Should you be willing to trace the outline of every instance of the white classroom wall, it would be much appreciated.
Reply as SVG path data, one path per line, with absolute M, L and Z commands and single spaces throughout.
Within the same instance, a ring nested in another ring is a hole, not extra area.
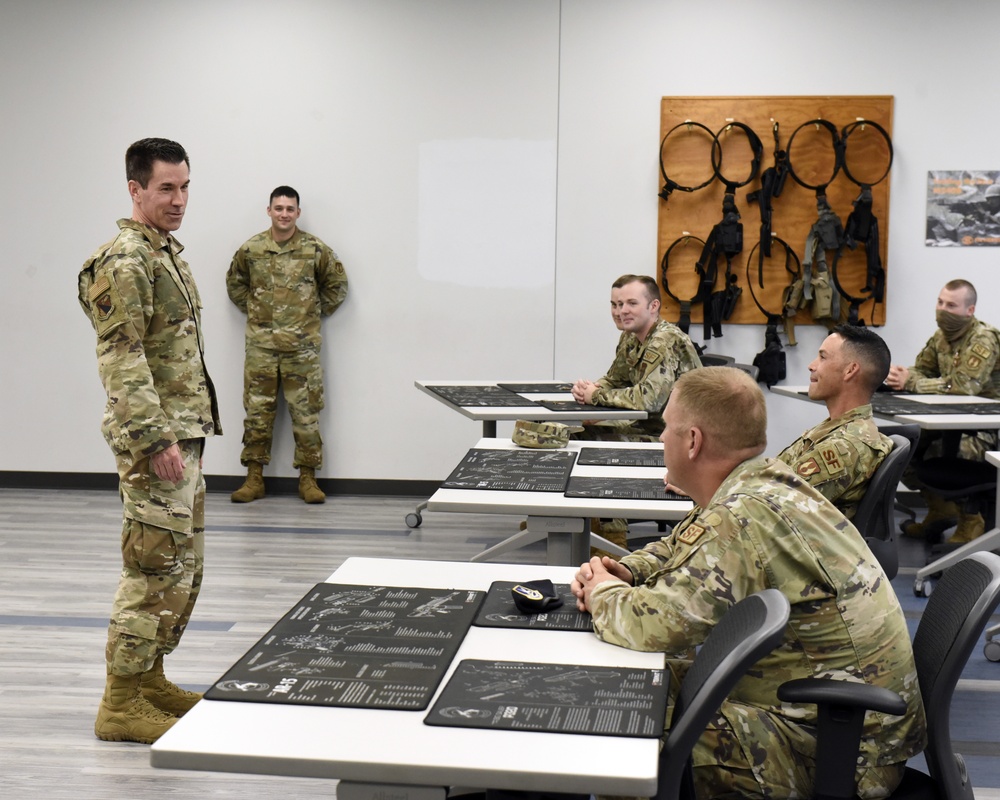
M 989 100 L 993 60 L 988 34 L 1000 26 L 1000 6 L 988 0 L 960 0 L 945 6 L 930 0 L 682 2 L 673 0 L 244 0 L 0 1 L 0 141 L 7 158 L 0 208 L 4 291 L 0 471 L 110 472 L 114 465 L 98 430 L 104 395 L 96 375 L 92 332 L 75 299 L 75 272 L 94 248 L 115 234 L 114 220 L 130 213 L 122 163 L 126 145 L 143 136 L 165 136 L 183 142 L 192 158 L 191 201 L 179 236 L 203 294 L 208 366 L 220 394 L 225 435 L 206 450 L 207 473 L 240 472 L 243 318 L 225 295 L 224 274 L 236 246 L 269 223 L 264 211 L 271 187 L 288 182 L 302 193 L 302 226 L 332 244 L 344 261 L 352 285 L 346 305 L 324 324 L 328 406 L 321 419 L 328 452 L 321 476 L 342 479 L 441 480 L 481 429 L 412 387 L 414 379 L 563 379 L 599 376 L 610 361 L 616 336 L 607 312 L 608 284 L 623 271 L 655 273 L 660 97 L 667 95 L 894 95 L 894 155 L 891 185 L 888 321 L 881 331 L 899 362 L 908 363 L 931 331 L 934 299 L 944 281 L 964 276 L 980 288 L 979 316 L 1000 324 L 996 251 L 990 248 L 935 249 L 924 246 L 926 174 L 931 169 L 1000 169 L 993 131 L 999 112 Z M 815 406 L 771 396 L 770 453 L 819 419 Z M 749 362 L 762 345 L 763 328 L 731 325 L 710 347 Z M 799 347 L 788 350 L 789 383 L 803 383 L 823 330 L 799 327 Z M 292 475 L 290 426 L 280 419 L 271 474 Z

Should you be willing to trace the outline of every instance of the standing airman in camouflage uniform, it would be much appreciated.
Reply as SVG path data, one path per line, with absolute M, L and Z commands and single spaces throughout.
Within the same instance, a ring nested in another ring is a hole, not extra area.
M 825 402 L 829 415 L 827 419 L 808 431 L 776 457 L 787 465 L 837 507 L 848 519 L 852 519 L 873 475 L 893 448 L 892 441 L 878 431 L 872 416 L 871 399 L 874 392 L 884 381 L 890 366 L 890 352 L 882 339 L 871 329 L 839 324 L 822 344 L 817 357 L 810 365 L 809 398 Z
M 828 501 L 780 461 L 759 458 L 766 445 L 766 404 L 758 385 L 742 370 L 723 367 L 691 371 L 678 380 L 665 412 L 664 459 L 672 481 L 691 495 L 698 507 L 674 528 L 672 535 L 620 560 L 594 558 L 581 567 L 572 585 L 580 607 L 591 612 L 595 633 L 604 641 L 643 651 L 664 651 L 675 678 L 683 677 L 692 652 L 732 605 L 764 588 L 776 588 L 788 598 L 792 610 L 783 643 L 741 679 L 693 749 L 694 778 L 698 797 L 792 798 L 813 796 L 816 708 L 777 701 L 776 690 L 786 680 L 804 677 L 831 678 L 881 685 L 899 693 L 909 708 L 901 717 L 870 713 L 865 722 L 857 768 L 858 792 L 861 798 L 884 797 L 900 783 L 906 760 L 922 750 L 926 740 L 926 723 L 906 621 L 887 578 L 857 531 Z
M 188 202 L 189 160 L 181 145 L 165 139 L 144 139 L 133 144 L 126 153 L 126 171 L 133 208 L 132 218 L 119 220 L 119 236 L 97 250 L 78 273 L 79 301 L 96 330 L 98 368 L 108 399 L 101 428 L 116 458 L 124 511 L 122 542 L 123 566 L 111 616 L 107 646 L 107 683 L 94 727 L 97 737 L 112 741 L 153 742 L 201 697 L 181 689 L 163 677 L 163 657 L 176 648 L 190 617 L 202 583 L 204 548 L 204 482 L 200 465 L 205 437 L 222 434 L 215 391 L 204 364 L 200 319 L 201 301 L 190 267 L 179 255 L 183 248 L 170 233 L 179 228 Z
M 920 394 L 950 394 L 1000 398 L 1000 331 L 974 317 L 977 292 L 970 282 L 958 278 L 946 284 L 937 299 L 936 320 L 938 328 L 919 353 L 913 367 L 892 366 L 886 383 L 893 389 Z M 920 489 L 927 504 L 928 513 L 923 521 L 904 526 L 906 535 L 922 537 L 928 524 L 941 520 L 958 518 L 958 525 L 949 542 L 958 543 L 971 541 L 984 533 L 985 523 L 981 514 L 970 514 L 926 489 Z M 987 451 L 996 447 L 996 431 L 982 431 L 961 437 L 958 456 L 982 462 Z M 919 460 L 941 455 L 940 442 L 929 443 L 933 434 L 923 431 L 916 455 Z M 904 476 L 904 483 L 913 488 L 921 488 L 911 468 Z
M 688 336 L 674 325 L 659 318 L 659 287 L 654 279 L 647 276 L 623 275 L 612 285 L 612 313 L 623 332 L 612 364 L 606 375 L 597 381 L 579 380 L 573 386 L 573 397 L 580 403 L 646 411 L 650 418 L 636 421 L 584 421 L 585 431 L 575 438 L 604 441 L 655 441 L 662 430 L 661 414 L 675 380 L 679 375 L 701 366 L 697 351 Z M 602 520 L 596 532 L 615 544 L 626 548 L 628 529 L 625 519 Z
M 241 463 L 249 469 L 246 481 L 230 498 L 235 502 L 249 502 L 264 496 L 263 465 L 269 463 L 279 384 L 283 390 L 292 421 L 295 449 L 293 466 L 300 470 L 299 494 L 306 503 L 324 503 L 325 496 L 316 483 L 314 471 L 322 466 L 322 440 L 319 428 L 319 413 L 324 408 L 323 375 L 321 359 L 321 317 L 331 315 L 345 299 L 348 285 L 344 267 L 333 250 L 316 237 L 296 227 L 301 212 L 298 192 L 290 186 L 281 186 L 272 191 L 267 212 L 272 221 L 271 228 L 251 238 L 237 250 L 226 277 L 228 295 L 236 306 L 247 315 L 244 384 L 244 406 L 246 413 Z

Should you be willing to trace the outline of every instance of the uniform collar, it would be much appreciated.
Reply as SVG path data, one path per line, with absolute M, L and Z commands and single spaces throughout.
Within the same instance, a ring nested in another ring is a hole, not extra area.
M 185 248 L 170 234 L 165 235 L 153 227 L 129 218 L 118 219 L 118 227 L 123 230 L 127 228 L 139 232 L 155 250 L 168 249 L 173 253 L 179 253 Z

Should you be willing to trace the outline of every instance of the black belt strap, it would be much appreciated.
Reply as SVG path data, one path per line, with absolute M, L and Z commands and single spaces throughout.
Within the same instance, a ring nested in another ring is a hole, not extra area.
M 687 234 L 675 240 L 666 250 L 661 261 L 661 283 L 666 294 L 680 306 L 680 317 L 678 325 L 684 333 L 688 332 L 691 321 L 690 317 L 692 305 L 698 303 L 704 303 L 705 299 L 711 295 L 712 286 L 705 288 L 705 279 L 704 268 L 700 259 L 694 269 L 700 275 L 698 290 L 689 300 L 681 300 L 670 289 L 668 279 L 669 260 L 674 248 L 690 241 L 701 243 L 704 249 L 705 242 L 698 237 Z M 714 287 L 714 275 L 712 281 Z
M 711 138 L 713 154 L 718 143 L 714 132 L 702 123 L 687 120 L 676 125 L 667 132 L 661 141 L 659 159 L 661 174 L 664 181 L 664 185 L 658 196 L 666 202 L 674 190 L 682 191 L 690 193 L 708 186 L 716 177 L 715 170 L 708 179 L 699 185 L 685 186 L 678 183 L 668 176 L 664 162 L 664 153 L 668 138 L 682 127 L 690 131 L 695 128 L 702 130 Z

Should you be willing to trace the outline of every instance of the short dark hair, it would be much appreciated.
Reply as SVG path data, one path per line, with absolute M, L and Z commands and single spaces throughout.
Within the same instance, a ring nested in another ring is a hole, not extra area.
M 975 288 L 971 282 L 963 279 L 955 279 L 948 282 L 944 288 L 950 291 L 956 291 L 960 289 L 964 289 L 966 293 L 966 307 L 972 306 L 977 303 L 977 293 Z
M 846 324 L 838 324 L 830 332 L 841 337 L 850 356 L 854 358 L 860 363 L 867 387 L 873 393 L 885 380 L 888 375 L 891 363 L 891 354 L 889 348 L 881 337 L 868 327 Z
M 271 205 L 276 197 L 285 197 L 294 198 L 297 206 L 300 205 L 299 193 L 293 188 L 286 185 L 276 187 L 271 193 L 269 200 L 269 205 Z
M 660 290 L 657 281 L 652 277 L 644 275 L 632 275 L 630 280 L 626 281 L 625 285 L 635 282 L 641 283 L 644 287 L 648 302 L 656 301 L 660 302 Z
M 637 276 L 633 274 L 623 274 L 613 282 L 612 287 L 614 289 L 619 289 L 627 284 L 636 280 Z
M 125 159 L 127 180 L 134 180 L 145 190 L 152 175 L 154 162 L 161 161 L 171 164 L 185 163 L 190 170 L 190 161 L 185 149 L 177 142 L 161 138 L 147 138 L 134 142 L 127 150 Z

